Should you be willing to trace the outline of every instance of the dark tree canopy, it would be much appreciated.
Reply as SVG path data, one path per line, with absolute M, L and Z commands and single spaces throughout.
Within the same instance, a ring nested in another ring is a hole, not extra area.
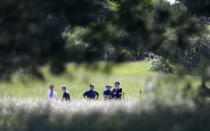
M 191 14 L 195 15 L 193 14 L 200 16 L 209 16 L 210 8 L 210 1 L 208 0 L 201 0 L 203 1 L 199 0 L 179 0 L 185 4 L 191 13 Z
M 65 39 L 62 37 L 62 33 L 67 25 L 82 26 L 86 26 L 90 23 L 95 21 L 103 16 L 106 11 L 105 7 L 106 3 L 100 0 L 67 0 L 30 0 L 0 0 L 0 67 L 0 76 L 9 76 L 17 70 L 21 68 L 27 68 L 31 72 L 37 74 L 37 66 L 42 65 L 47 63 L 51 64 L 51 68 L 54 73 L 58 73 L 58 71 L 62 71 L 67 58 L 65 57 L 67 51 L 64 47 L 65 43 Z
M 9 76 L 20 69 L 27 71 L 36 75 L 40 75 L 37 69 L 40 65 L 50 64 L 52 73 L 59 73 L 65 70 L 65 63 L 73 61 L 78 62 L 104 60 L 106 56 L 113 61 L 140 60 L 144 52 L 152 52 L 163 57 L 173 63 L 179 63 L 180 58 L 192 44 L 191 39 L 198 37 L 202 34 L 203 26 L 197 26 L 198 19 L 188 12 L 186 8 L 183 4 L 177 5 L 171 5 L 167 2 L 163 1 L 145 0 L 41 0 L 36 0 L 32 1 L 26 0 L 0 0 L 0 77 L 9 78 Z M 70 38 L 76 27 L 81 27 L 85 30 L 78 36 L 82 44 L 68 46 L 64 32 L 70 32 Z M 199 8 L 192 6 L 188 6 L 188 1 L 183 2 L 191 12 L 197 12 L 196 8 L 203 13 L 207 11 L 209 4 L 207 0 L 203 3 L 195 0 L 191 0 L 191 3 L 195 2 Z M 173 35 L 173 38 L 168 37 Z
M 118 53 L 115 53 L 120 55 L 119 58 L 122 58 L 124 52 L 119 53 L 123 48 L 134 54 L 139 55 L 138 53 L 145 49 L 149 51 L 157 54 L 171 60 L 172 61 L 177 62 L 179 55 L 184 52 L 186 48 L 190 46 L 191 43 L 190 40 L 193 37 L 199 36 L 202 30 L 202 26 L 197 26 L 198 22 L 196 18 L 192 17 L 187 11 L 180 6 L 176 7 L 171 5 L 167 2 L 153 3 L 153 1 L 136 0 L 132 1 L 128 0 L 123 0 L 118 3 L 118 9 L 115 13 L 110 16 L 103 22 L 99 22 L 89 27 L 89 31 L 90 30 L 85 38 L 86 42 L 90 43 L 90 44 L 94 51 L 98 51 L 103 52 L 105 45 L 110 45 L 117 48 Z M 168 37 L 167 34 L 169 30 L 173 33 L 169 35 L 174 35 L 174 40 L 167 42 Z

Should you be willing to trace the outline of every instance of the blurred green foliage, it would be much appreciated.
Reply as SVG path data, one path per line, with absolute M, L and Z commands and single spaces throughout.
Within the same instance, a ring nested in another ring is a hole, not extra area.
M 183 3 L 187 6 L 189 11 L 190 11 L 191 14 L 199 16 L 209 16 L 210 7 L 210 3 L 209 0 L 201 0 L 203 1 L 197 0 L 177 0 Z
M 79 1 L 75 0 L 47 0 L 43 1 L 39 0 L 34 1 L 18 0 L 1 0 L 0 11 L 0 23 L 1 27 L 0 34 L 0 77 L 8 80 L 12 74 L 19 70 L 38 76 L 40 79 L 45 77 L 39 72 L 38 67 L 49 64 L 51 72 L 58 75 L 66 70 L 65 65 L 69 62 L 91 62 L 103 60 L 118 62 L 138 60 L 141 60 L 148 56 L 149 53 L 153 53 L 163 60 L 160 60 L 183 70 L 179 72 L 187 73 L 200 72 L 195 74 L 206 80 L 208 79 L 206 72 L 209 65 L 209 54 L 207 48 L 209 41 L 201 42 L 209 32 L 206 26 L 199 23 L 198 15 L 194 15 L 195 8 L 204 9 L 209 5 L 209 1 L 201 2 L 195 0 L 189 1 L 182 1 L 174 4 L 161 0 L 83 0 Z M 197 10 L 202 14 L 204 10 Z M 188 3 L 192 4 L 193 8 L 190 7 Z M 199 62 L 202 67 L 198 68 Z M 196 53 L 192 51 L 196 48 Z
M 61 36 L 65 28 L 70 25 L 77 26 L 85 26 L 94 21 L 98 19 L 103 17 L 106 11 L 105 7 L 106 1 L 88 0 L 68 0 L 70 1 L 62 0 L 35 0 L 31 1 L 25 0 L 0 0 L 0 23 L 1 27 L 0 34 L 0 74 L 1 78 L 9 79 L 10 75 L 14 73 L 20 69 L 27 69 L 31 73 L 38 76 L 38 77 L 42 78 L 41 74 L 38 72 L 37 68 L 41 65 L 50 64 L 52 72 L 57 74 L 65 70 L 64 64 L 70 60 L 66 55 L 68 51 L 65 47 L 65 39 Z
M 149 57 L 147 59 L 151 61 L 151 65 L 150 70 L 159 72 L 170 73 L 175 73 L 175 69 L 174 65 L 173 65 L 168 61 L 165 59 L 163 59 L 163 58 L 153 54 L 149 54 Z

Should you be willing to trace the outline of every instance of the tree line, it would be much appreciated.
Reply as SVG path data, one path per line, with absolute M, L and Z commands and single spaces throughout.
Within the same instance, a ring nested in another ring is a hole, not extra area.
M 142 60 L 151 53 L 157 55 L 170 64 L 176 65 L 176 67 L 183 66 L 185 73 L 197 72 L 195 73 L 207 81 L 208 77 L 206 70 L 209 64 L 209 39 L 207 25 L 198 25 L 200 16 L 204 16 L 208 17 L 209 4 L 208 0 L 201 2 L 197 0 L 179 0 L 179 3 L 171 4 L 165 1 L 159 0 L 67 0 L 38 0 L 34 1 L 22 0 L 0 0 L 0 67 L 0 77 L 3 79 L 9 79 L 12 74 L 21 69 L 31 74 L 42 77 L 38 69 L 40 66 L 49 64 L 52 73 L 57 74 L 62 73 L 65 69 L 65 64 L 69 62 L 92 62 L 100 60 L 104 60 L 116 62 L 120 62 L 134 60 Z

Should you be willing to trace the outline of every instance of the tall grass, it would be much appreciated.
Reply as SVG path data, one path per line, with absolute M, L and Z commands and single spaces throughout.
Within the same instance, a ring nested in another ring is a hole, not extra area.
M 77 100 L 70 102 L 53 101 L 51 102 L 41 99 L 15 99 L 5 98 L 0 100 L 0 131 L 57 131 L 82 130 L 87 131 L 92 130 L 105 131 L 109 130 L 114 131 L 129 131 L 127 130 L 138 131 L 142 130 L 146 131 L 210 131 L 210 126 L 209 124 L 210 120 L 210 114 L 208 106 L 203 107 L 191 106 L 183 103 L 171 105 L 136 101 L 126 100 L 128 101 L 89 101 Z

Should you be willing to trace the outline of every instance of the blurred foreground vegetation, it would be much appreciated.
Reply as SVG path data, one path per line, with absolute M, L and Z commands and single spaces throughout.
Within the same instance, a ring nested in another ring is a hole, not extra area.
M 60 130 L 64 131 L 71 130 L 100 130 L 104 131 L 108 130 L 115 131 L 125 131 L 130 130 L 137 131 L 141 130 L 148 131 L 161 131 L 165 130 L 172 131 L 199 131 L 197 130 L 207 131 L 210 129 L 209 122 L 210 122 L 209 113 L 209 105 L 201 106 L 194 106 L 187 104 L 181 103 L 177 103 L 172 105 L 152 103 L 135 101 L 112 101 L 108 102 L 86 101 L 72 101 L 71 103 L 55 102 L 50 103 L 46 101 L 42 100 L 22 99 L 23 100 L 13 99 L 5 99 L 0 101 L 0 130 L 5 131 L 44 131 L 49 130 L 56 131 Z

